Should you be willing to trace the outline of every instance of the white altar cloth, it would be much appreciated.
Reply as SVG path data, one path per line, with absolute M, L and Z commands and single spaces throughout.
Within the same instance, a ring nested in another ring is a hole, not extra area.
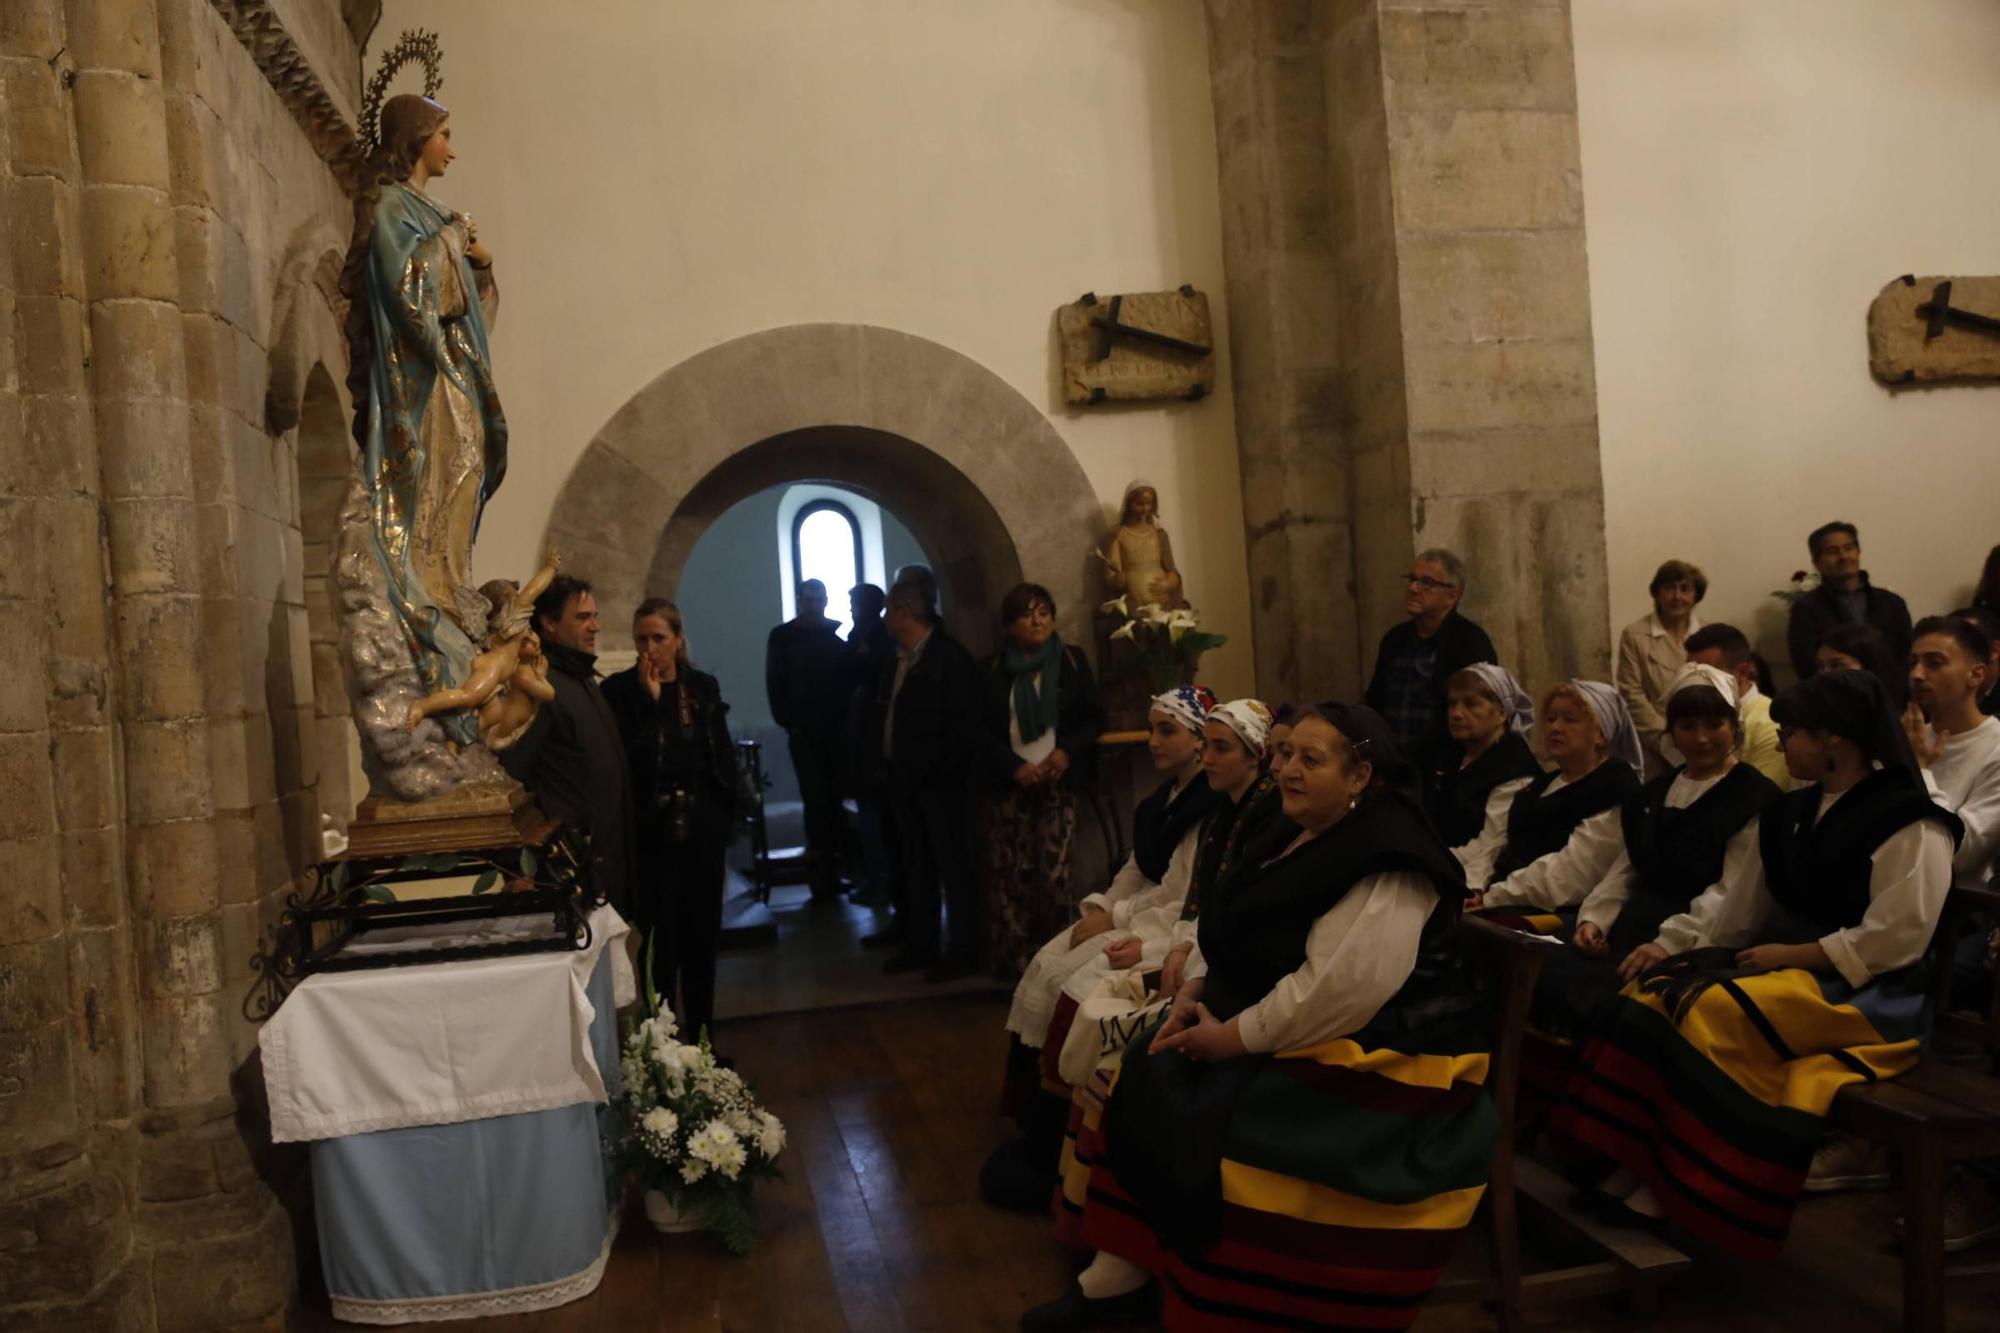
M 302 980 L 259 1033 L 274 1142 L 313 1140 L 421 1125 L 441 1125 L 607 1100 L 606 1086 L 592 1050 L 589 1030 L 596 1013 L 586 989 L 601 955 L 610 947 L 615 999 L 620 1007 L 636 997 L 635 977 L 621 940 L 631 929 L 608 904 L 590 916 L 591 943 L 583 950 L 317 974 Z M 531 923 L 498 919 L 449 927 L 452 941 L 490 941 L 511 932 L 547 929 L 538 917 Z M 350 947 L 374 951 L 408 947 L 412 932 L 383 930 Z M 434 928 L 423 942 L 440 942 Z

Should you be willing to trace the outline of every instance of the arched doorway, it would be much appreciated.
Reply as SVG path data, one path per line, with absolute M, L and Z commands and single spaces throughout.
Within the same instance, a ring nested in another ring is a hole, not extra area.
M 778 485 L 816 481 L 856 491 L 899 517 L 931 560 L 951 630 L 976 654 L 992 650 L 1001 595 L 1024 577 L 1048 586 L 1059 607 L 1062 633 L 1073 643 L 1088 643 L 1098 575 L 1089 548 L 1100 538 L 1102 508 L 1079 463 L 1044 414 L 1016 389 L 980 364 L 932 341 L 873 326 L 820 324 L 772 329 L 718 345 L 662 373 L 616 412 L 584 451 L 554 504 L 546 536 L 570 567 L 590 576 L 603 614 L 600 655 L 619 661 L 630 648 L 627 613 L 647 596 L 675 596 L 698 540 L 732 506 Z M 825 964 L 882 985 L 878 956 L 792 959 L 781 969 L 757 964 L 758 975 L 787 977 Z M 1078 867 L 1079 882 L 1105 873 L 1095 847 Z M 848 989 L 842 1001 L 887 997 Z
M 953 627 L 976 652 L 990 646 L 999 596 L 1023 575 L 1049 587 L 1061 608 L 1062 631 L 1074 642 L 1087 642 L 1094 573 L 1087 550 L 1102 520 L 1099 504 L 1080 465 L 1049 421 L 1026 397 L 985 367 L 942 345 L 896 331 L 863 325 L 813 324 L 768 330 L 724 343 L 665 371 L 618 410 L 586 449 L 557 499 L 546 534 L 573 567 L 588 570 L 608 608 L 630 607 L 654 590 L 672 590 L 700 532 L 730 505 L 763 488 L 788 481 L 823 480 L 853 487 L 900 514 L 933 557 L 947 604 L 955 608 Z M 615 609 L 606 618 L 603 643 L 612 652 L 628 646 Z

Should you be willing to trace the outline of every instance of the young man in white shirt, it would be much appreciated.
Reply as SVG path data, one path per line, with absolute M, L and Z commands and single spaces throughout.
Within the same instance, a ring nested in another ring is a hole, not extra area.
M 1965 835 L 1954 858 L 1954 883 L 1959 887 L 1984 888 L 1991 883 L 1996 852 L 2000 850 L 2000 720 L 1983 714 L 1978 703 L 1989 675 L 1992 644 L 1983 631 L 1965 620 L 1942 616 L 1925 618 L 1914 628 L 1909 670 L 1912 699 L 1903 719 L 1927 786 L 1938 804 L 1960 816 Z
M 2000 719 L 1983 713 L 1979 703 L 1991 682 L 1994 643 L 1982 627 L 1971 619 L 1955 616 L 1926 618 L 1914 626 L 1909 668 L 1912 700 L 1903 719 L 1925 781 L 1935 802 L 1959 815 L 1965 834 L 1953 861 L 1953 884 L 1959 887 L 1985 888 L 1991 885 L 1996 851 L 2000 851 Z M 1955 1167 L 1946 1178 L 1946 1248 L 1957 1251 L 2000 1233 L 2000 1160 Z M 1966 959 L 1975 968 L 1983 960 Z

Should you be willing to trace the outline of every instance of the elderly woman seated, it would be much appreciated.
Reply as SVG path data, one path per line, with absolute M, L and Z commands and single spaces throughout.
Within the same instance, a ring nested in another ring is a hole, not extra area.
M 1543 771 L 1526 741 L 1533 724 L 1533 702 L 1510 674 L 1496 664 L 1479 663 L 1455 673 L 1447 681 L 1447 725 L 1452 744 L 1432 767 L 1425 785 L 1425 805 L 1446 845 L 1455 850 L 1470 847 L 1489 823 L 1502 829 L 1513 798 Z M 1481 866 L 1465 863 L 1468 882 L 1483 885 L 1491 869 L 1490 860 Z
M 1496 811 L 1475 841 L 1456 851 L 1473 886 L 1467 907 L 1529 907 L 1551 910 L 1574 906 L 1583 895 L 1552 876 L 1548 859 L 1578 836 L 1616 841 L 1619 808 L 1639 787 L 1643 759 L 1636 731 L 1619 692 L 1603 682 L 1572 680 L 1549 689 L 1543 700 L 1541 718 L 1547 755 L 1557 767 L 1534 778 L 1512 799 L 1502 820 Z
M 1023 1316 L 1023 1329 L 1082 1329 L 1150 1313 L 1162 1280 L 1166 1324 L 1402 1327 L 1412 1322 L 1484 1191 L 1498 1125 L 1485 1090 L 1484 1026 L 1460 980 L 1452 936 L 1463 888 L 1461 871 L 1422 813 L 1414 769 L 1400 756 L 1381 717 L 1365 708 L 1329 704 L 1303 711 L 1282 751 L 1279 778 L 1285 815 L 1244 851 L 1241 869 L 1203 902 L 1196 953 L 1167 1017 L 1127 1047 L 1089 1144 L 1095 1161 L 1081 1233 L 1099 1252 L 1062 1297 Z

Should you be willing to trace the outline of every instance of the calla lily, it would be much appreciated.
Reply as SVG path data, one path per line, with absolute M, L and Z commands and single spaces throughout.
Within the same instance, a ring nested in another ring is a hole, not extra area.
M 1115 640 L 1121 639 L 1133 641 L 1137 623 L 1129 620 L 1110 634 L 1109 638 Z
M 1106 602 L 1099 607 L 1100 612 L 1106 614 L 1115 614 L 1123 618 L 1130 619 L 1130 614 L 1125 597 L 1122 596 Z
M 1141 618 L 1150 624 L 1161 625 L 1169 623 L 1169 614 L 1157 604 L 1150 604 L 1142 609 Z

